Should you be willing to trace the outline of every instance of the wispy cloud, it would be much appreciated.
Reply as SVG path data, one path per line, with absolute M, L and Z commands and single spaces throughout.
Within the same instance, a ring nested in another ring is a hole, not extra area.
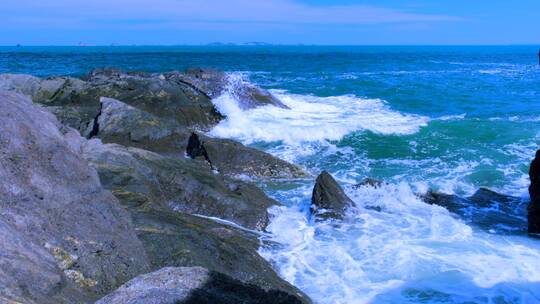
M 4 5 L 0 17 L 4 17 L 0 23 L 9 26 L 35 26 L 39 24 L 46 26 L 99 27 L 113 23 L 124 26 L 137 26 L 153 24 L 155 26 L 172 27 L 198 23 L 214 24 L 217 26 L 222 23 L 290 24 L 353 25 L 397 23 L 454 21 L 462 19 L 454 16 L 427 14 L 390 8 L 362 5 L 332 5 L 318 6 L 310 5 L 291 0 L 231 0 L 227 1 L 219 0 L 156 0 L 152 1 L 134 0 L 52 0 L 44 1 L 26 0 L 10 1 Z

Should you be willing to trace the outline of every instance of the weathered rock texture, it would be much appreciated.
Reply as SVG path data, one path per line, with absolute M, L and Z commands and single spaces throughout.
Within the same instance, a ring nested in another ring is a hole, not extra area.
M 186 151 L 189 157 L 203 159 L 209 163 L 211 167 L 227 175 L 237 176 L 241 175 L 259 177 L 288 178 L 295 178 L 308 176 L 305 172 L 297 166 L 284 161 L 264 152 L 251 148 L 245 146 L 233 140 L 213 138 L 196 133 L 192 133 L 189 139 Z
M 142 275 L 130 281 L 111 294 L 100 300 L 95 304 L 145 304 L 149 303 L 160 304 L 191 304 L 216 303 L 229 304 L 246 303 L 261 304 L 265 303 L 280 304 L 288 304 L 301 303 L 298 299 L 286 293 L 274 290 L 266 291 L 256 286 L 242 283 L 225 275 L 199 267 L 168 267 L 152 273 Z
M 316 215 L 323 218 L 342 218 L 347 207 L 354 205 L 354 202 L 347 196 L 343 190 L 331 175 L 327 171 L 323 171 L 317 178 L 312 195 L 312 199 L 311 212 Z
M 187 303 L 199 303 L 192 299 L 208 299 L 209 303 L 226 299 L 233 302 L 258 303 L 257 297 L 268 299 L 282 297 L 291 303 L 310 303 L 309 299 L 294 287 L 280 278 L 257 252 L 259 244 L 258 235 L 249 231 L 183 212 L 204 214 L 228 219 L 254 229 L 262 229 L 267 221 L 266 208 L 276 203 L 255 187 L 214 173 L 208 168 L 189 158 L 175 158 L 132 147 L 103 143 L 98 139 L 87 140 L 73 130 L 60 125 L 53 115 L 32 104 L 28 98 L 12 92 L 0 92 L 1 119 L 0 132 L 0 233 L 0 302 L 40 303 L 91 303 L 137 275 L 169 266 L 201 266 L 209 270 L 211 280 L 190 294 Z M 104 188 L 100 184 L 97 172 L 87 162 L 98 169 Z M 220 283 L 207 284 L 218 277 Z M 112 190 L 114 195 L 103 188 Z
M 528 208 L 528 232 L 532 234 L 540 234 L 540 149 L 536 153 L 535 159 L 531 163 L 529 173 L 530 181 L 531 183 L 529 187 L 530 201 Z
M 149 269 L 142 245 L 135 234 L 130 216 L 120 205 L 113 195 L 101 187 L 97 173 L 72 148 L 60 130 L 61 126 L 53 115 L 33 105 L 28 98 L 18 94 L 0 91 L 0 165 L 0 247 L 3 251 L 0 255 L 0 297 L 14 301 L 33 303 L 70 303 L 93 299 L 105 294 L 136 275 Z M 134 256 L 133 252 L 143 252 Z

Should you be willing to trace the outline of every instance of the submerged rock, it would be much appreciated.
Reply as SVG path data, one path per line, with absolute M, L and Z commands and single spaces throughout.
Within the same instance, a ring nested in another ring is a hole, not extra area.
M 27 97 L 11 92 L 0 91 L 0 164 L 0 246 L 2 252 L 0 259 L 0 301 L 15 301 L 25 303 L 88 303 L 104 295 L 141 272 L 148 271 L 149 266 L 142 244 L 135 234 L 131 218 L 111 193 L 102 188 L 96 171 L 75 151 L 71 141 L 84 140 L 71 132 L 71 140 L 62 132 L 63 128 L 53 115 L 34 105 Z
M 528 232 L 532 234 L 540 234 L 540 150 L 536 151 L 535 159 L 531 163 L 529 171 L 529 175 L 531 183 L 529 187 L 530 201 L 528 208 Z
M 275 290 L 266 291 L 254 285 L 246 284 L 222 274 L 211 271 L 201 267 L 167 267 L 151 273 L 139 276 L 125 284 L 113 293 L 100 300 L 95 304 L 143 304 L 152 303 L 156 304 L 209 303 L 235 304 L 239 303 L 254 304 L 272 303 L 279 304 L 287 304 L 302 303 L 300 300 L 289 294 Z
M 312 194 L 311 207 L 311 213 L 323 218 L 342 218 L 347 207 L 354 205 L 354 202 L 347 196 L 343 190 L 331 175 L 327 171 L 323 171 L 317 178 Z
M 520 198 L 500 194 L 485 188 L 481 188 L 473 194 L 475 195 L 466 198 L 434 191 L 429 191 L 420 197 L 427 203 L 441 206 L 458 215 L 467 222 L 486 230 L 493 232 L 509 234 L 522 233 L 526 233 L 526 217 L 525 202 Z

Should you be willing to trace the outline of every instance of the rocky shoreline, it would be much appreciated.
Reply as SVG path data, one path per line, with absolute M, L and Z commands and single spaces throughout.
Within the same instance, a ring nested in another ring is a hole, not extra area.
M 258 254 L 259 239 L 269 222 L 268 208 L 280 204 L 246 179 L 290 179 L 311 177 L 302 168 L 230 139 L 212 138 L 204 134 L 224 118 L 210 100 L 226 92 L 235 96 L 243 110 L 268 105 L 287 107 L 264 89 L 233 79 L 219 71 L 192 69 L 185 72 L 154 73 L 128 73 L 114 69 L 98 69 L 81 78 L 57 77 L 42 79 L 28 75 L 0 74 L 0 179 L 0 245 L 3 251 L 0 255 L 0 302 L 15 303 L 240 303 L 311 303 L 309 297 L 277 275 L 270 264 Z M 431 191 L 420 196 L 426 203 L 440 205 L 465 221 L 487 230 L 505 233 L 539 234 L 540 174 L 538 155 L 531 165 L 531 203 L 484 189 L 467 198 Z M 343 219 L 348 208 L 355 204 L 328 172 L 324 171 L 316 179 L 310 211 L 316 220 Z M 384 182 L 367 180 L 353 187 L 382 187 Z
M 278 276 L 269 263 L 258 254 L 259 234 L 268 224 L 268 207 L 279 204 L 255 186 L 236 177 L 263 178 L 294 178 L 308 176 L 301 168 L 234 141 L 207 137 L 203 134 L 223 118 L 214 107 L 210 98 L 228 89 L 242 98 L 245 108 L 269 104 L 284 106 L 268 92 L 251 85 L 231 87 L 223 72 L 199 70 L 161 74 L 126 73 L 113 69 L 100 69 L 83 78 L 59 77 L 41 79 L 27 75 L 0 75 L 1 124 L 0 129 L 0 174 L 2 181 L 0 188 L 0 242 L 5 254 L 0 255 L 0 300 L 12 303 L 92 303 L 102 298 L 98 303 L 217 303 L 311 303 L 308 297 Z M 214 221 L 210 218 L 218 218 L 238 224 L 246 229 Z

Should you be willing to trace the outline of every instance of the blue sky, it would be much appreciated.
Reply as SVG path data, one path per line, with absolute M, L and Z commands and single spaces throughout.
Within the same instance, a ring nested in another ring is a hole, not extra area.
M 255 41 L 282 44 L 431 44 L 540 44 L 540 0 L 452 0 L 416 0 L 408 1 L 384 0 L 162 0 L 0 0 L 0 45 L 74 45 L 81 43 L 101 45 L 116 44 L 170 45 L 189 44 L 202 44 L 216 41 L 237 43 Z

